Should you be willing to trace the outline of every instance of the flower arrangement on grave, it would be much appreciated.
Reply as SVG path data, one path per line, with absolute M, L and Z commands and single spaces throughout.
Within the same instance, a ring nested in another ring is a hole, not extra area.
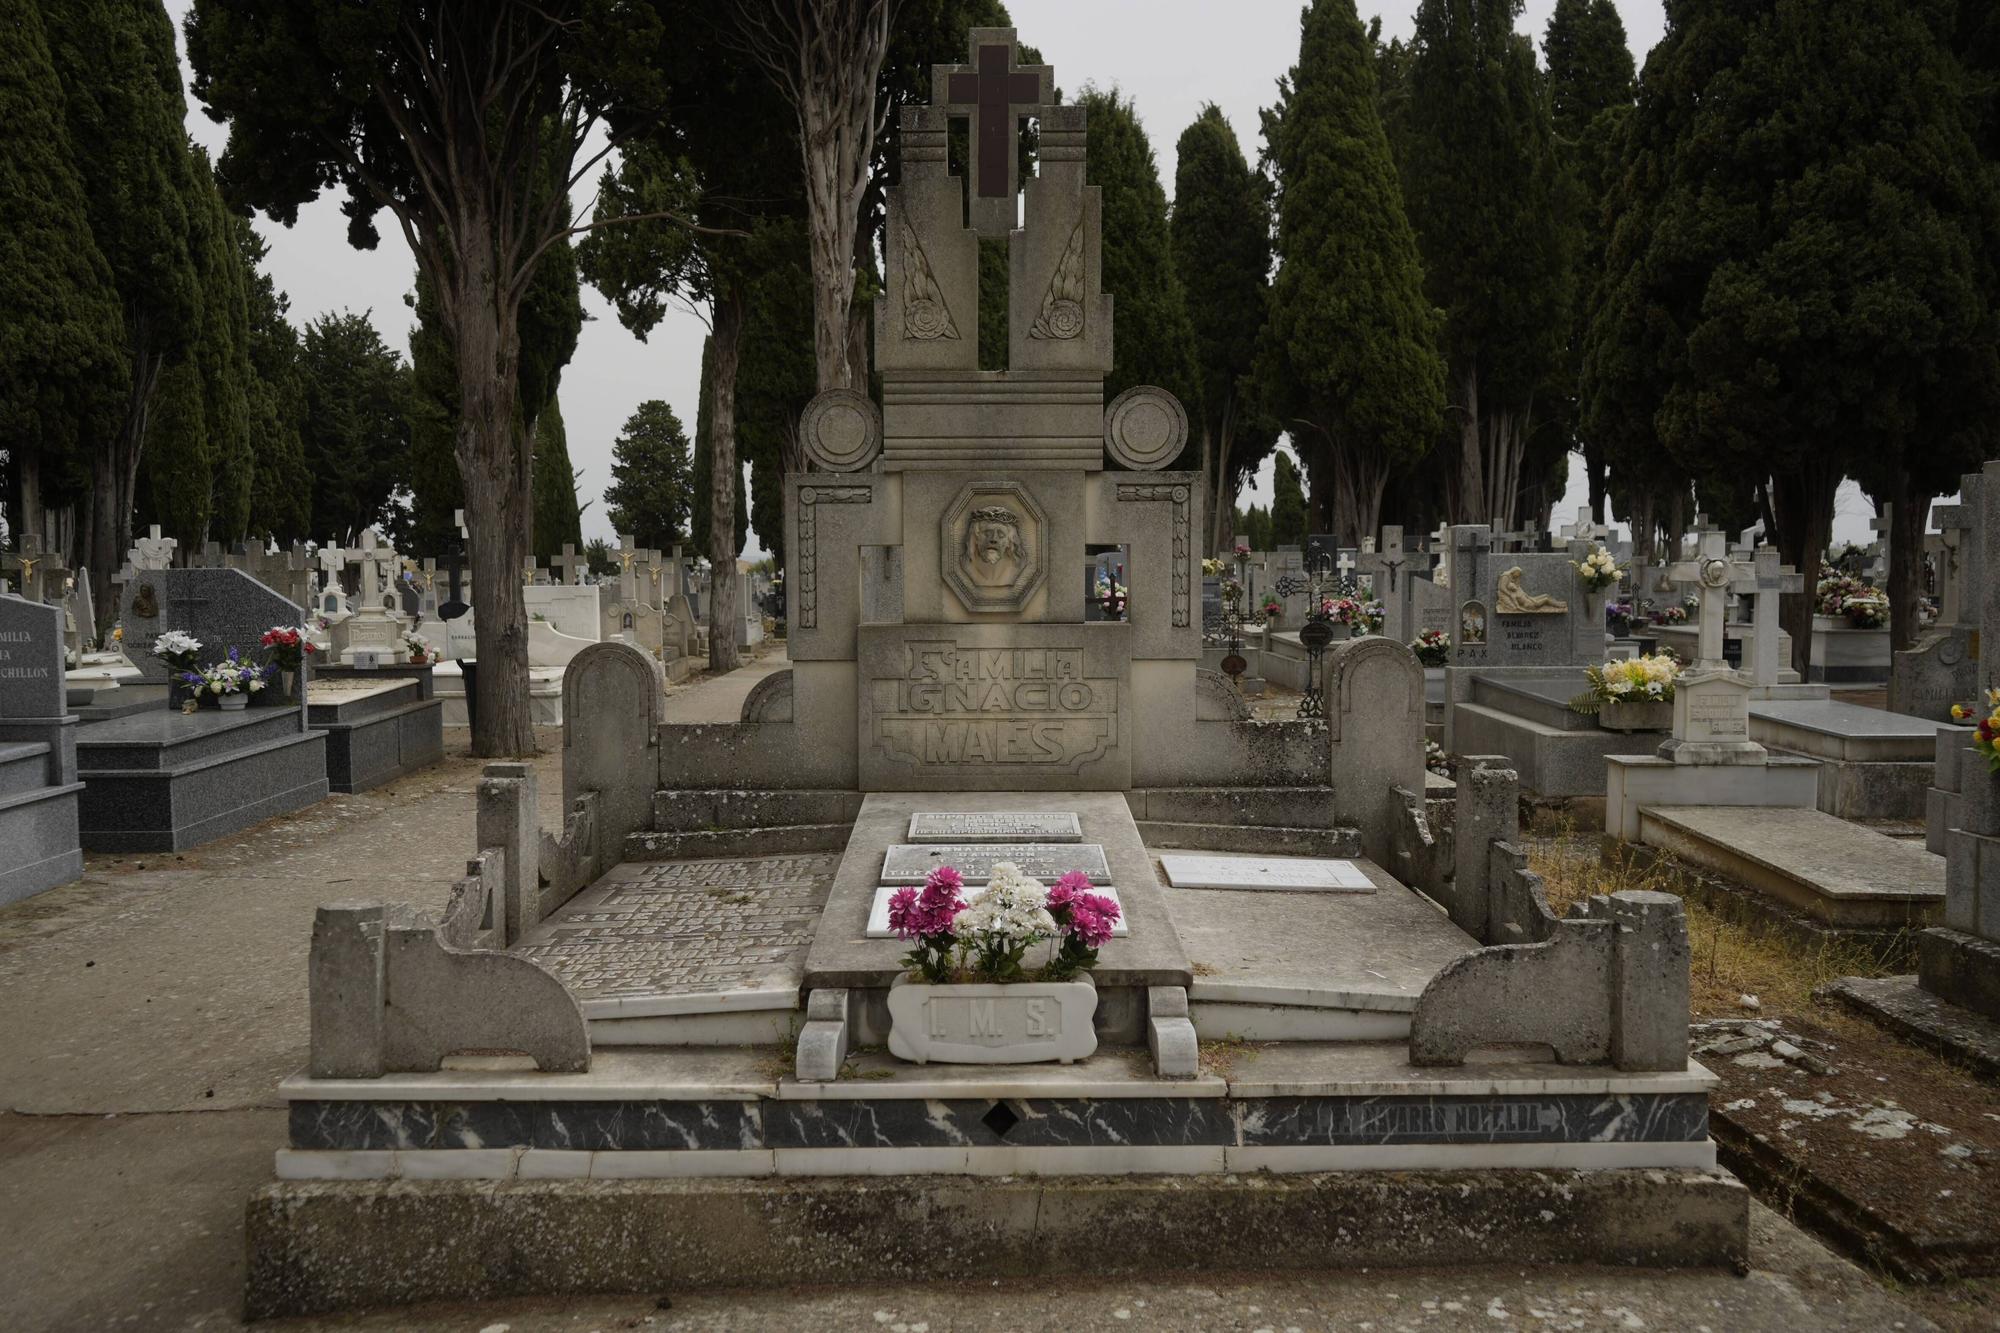
M 1425 747 L 1425 764 L 1428 771 L 1448 778 L 1455 776 L 1455 766 L 1450 756 L 1439 743 L 1427 738 L 1424 743 Z
M 1234 553 L 1236 558 L 1240 560 L 1247 559 L 1251 552 L 1249 546 L 1245 543 L 1241 542 L 1237 542 L 1234 547 Z
M 1615 636 L 1622 637 L 1628 634 L 1635 611 L 1634 605 L 1627 602 L 1608 602 L 1605 609 L 1606 627 Z
M 1438 628 L 1421 631 L 1409 644 L 1421 665 L 1427 667 L 1441 667 L 1447 664 L 1451 645 L 1449 635 Z
M 297 672 L 308 654 L 318 651 L 318 646 L 309 637 L 310 632 L 306 626 L 274 626 L 263 633 L 260 642 L 271 662 L 281 670 Z
M 1634 658 L 1608 662 L 1585 669 L 1591 689 L 1569 701 L 1569 708 L 1579 714 L 1596 715 L 1606 703 L 1667 703 L 1673 700 L 1676 681 L 1682 673 L 1682 665 L 1669 654 L 1648 654 Z
M 1219 590 L 1221 596 L 1226 603 L 1233 604 L 1239 600 L 1243 591 L 1241 583 L 1232 577 L 1224 577 L 1221 582 Z
M 1973 746 L 1986 760 L 1991 772 L 2000 775 L 2000 687 L 1987 691 L 1986 716 L 1977 721 L 1974 729 Z M 1969 721 L 1978 716 L 1979 710 L 1970 706 L 1954 704 L 1950 712 L 1955 721 Z
M 1109 897 L 1092 892 L 1087 875 L 1072 870 L 1047 889 L 1009 861 L 994 864 L 988 885 L 968 898 L 962 897 L 963 879 L 955 867 L 941 866 L 929 873 L 923 888 L 901 888 L 889 900 L 890 931 L 914 946 L 903 960 L 921 982 L 937 986 L 957 982 L 993 984 L 1071 980 L 1096 966 L 1099 947 L 1109 939 L 1121 911 Z M 1047 964 L 1031 975 L 1024 962 L 1030 948 L 1049 940 L 1057 944 Z
M 193 670 L 203 644 L 199 640 L 182 630 L 169 630 L 155 638 L 149 653 L 165 664 L 176 675 Z
M 1674 626 L 1687 624 L 1689 617 L 1688 607 L 1678 604 L 1670 604 L 1654 609 L 1653 620 L 1655 624 Z
M 1226 566 L 1224 561 L 1218 557 L 1204 558 L 1201 562 L 1202 571 L 1205 577 L 1219 577 L 1224 573 Z
M 1574 561 L 1570 562 L 1587 591 L 1596 592 L 1616 585 L 1624 576 L 1626 571 L 1618 567 L 1614 559 L 1605 546 L 1600 544 L 1580 562 Z
M 1128 589 L 1105 571 L 1099 570 L 1096 582 L 1096 596 L 1105 615 L 1114 618 L 1122 616 L 1128 600 Z
M 1343 596 L 1338 598 L 1322 599 L 1320 611 L 1335 623 L 1347 626 L 1355 637 L 1380 632 L 1386 614 L 1381 602 L 1352 596 Z
M 179 673 L 179 681 L 193 693 L 183 704 L 183 711 L 193 712 L 203 697 L 213 697 L 222 707 L 241 707 L 251 695 L 262 691 L 275 668 L 259 663 L 244 661 L 236 648 L 231 647 L 226 659 Z
M 1888 623 L 1890 615 L 1890 601 L 1884 592 L 1856 576 L 1835 570 L 1823 573 L 1816 587 L 1814 609 L 1817 615 L 1846 618 L 1852 627 L 1858 629 L 1878 628 Z
M 422 665 L 436 661 L 437 651 L 434 644 L 426 637 L 411 631 L 405 631 L 401 636 L 410 664 Z
M 1265 620 L 1274 623 L 1281 618 L 1283 609 L 1282 602 L 1274 595 L 1267 595 L 1262 607 L 1263 616 Z

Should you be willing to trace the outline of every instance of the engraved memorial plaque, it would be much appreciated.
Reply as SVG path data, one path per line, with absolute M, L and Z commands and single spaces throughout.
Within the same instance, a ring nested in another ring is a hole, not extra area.
M 1178 888 L 1219 889 L 1265 889 L 1319 891 L 1374 892 L 1375 886 L 1363 870 L 1352 861 L 1311 859 L 1270 859 L 1168 854 L 1160 858 L 1169 883 Z
M 897 845 L 887 849 L 880 883 L 893 886 L 921 884 L 932 869 L 947 864 L 958 869 L 968 884 L 983 884 L 990 878 L 993 865 L 1012 861 L 1026 875 L 1047 884 L 1075 869 L 1086 873 L 1093 884 L 1108 884 L 1111 879 L 1102 844 L 1056 844 L 986 843 Z
M 912 814 L 907 835 L 911 842 L 942 842 L 965 843 L 990 842 L 1080 842 L 1083 836 L 1076 813 L 1060 811 L 1031 812 L 1015 811 L 987 812 L 921 812 Z

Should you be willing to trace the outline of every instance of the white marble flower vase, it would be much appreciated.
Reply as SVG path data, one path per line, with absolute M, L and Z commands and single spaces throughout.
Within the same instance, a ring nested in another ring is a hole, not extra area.
M 1098 1046 L 1093 1023 L 1098 994 L 1092 981 L 928 985 L 899 976 L 887 996 L 891 1022 L 887 1048 L 895 1057 L 917 1063 L 1007 1064 L 1056 1062 L 1067 1063 L 1090 1056 Z

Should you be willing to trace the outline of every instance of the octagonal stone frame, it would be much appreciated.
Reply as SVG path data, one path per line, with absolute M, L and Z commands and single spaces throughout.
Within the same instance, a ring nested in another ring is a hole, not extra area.
M 1016 481 L 967 482 L 941 518 L 939 553 L 943 579 L 968 612 L 1020 612 L 1047 578 L 1049 528 L 1046 513 L 1029 490 Z M 969 579 L 964 566 L 963 538 L 958 529 L 978 497 L 992 498 L 1010 496 L 1036 528 L 1019 572 L 1009 589 L 983 589 Z

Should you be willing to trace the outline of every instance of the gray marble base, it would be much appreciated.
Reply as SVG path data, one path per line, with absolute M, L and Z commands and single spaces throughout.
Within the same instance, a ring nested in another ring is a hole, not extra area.
M 1707 1096 L 1696 1092 L 1619 1095 L 1349 1096 L 895 1099 L 508 1102 L 300 1101 L 291 1104 L 291 1145 L 299 1150 L 538 1149 L 575 1151 L 740 1150 L 805 1148 L 1072 1147 L 1293 1147 L 1490 1144 L 1699 1143 L 1708 1137 Z

